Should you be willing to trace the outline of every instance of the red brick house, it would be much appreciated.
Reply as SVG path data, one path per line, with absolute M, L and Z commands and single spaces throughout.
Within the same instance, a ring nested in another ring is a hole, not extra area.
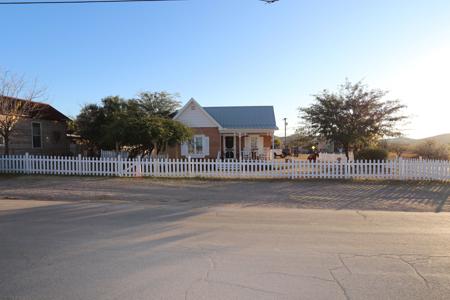
M 169 150 L 169 158 L 176 158 L 190 157 L 195 158 L 203 158 L 248 159 L 267 159 L 271 158 L 270 150 L 273 146 L 274 138 L 274 131 L 278 129 L 276 124 L 273 106 L 245 106 L 203 107 L 192 98 L 184 107 L 177 112 L 174 119 L 188 126 L 193 129 L 194 135 L 191 141 L 177 146 Z

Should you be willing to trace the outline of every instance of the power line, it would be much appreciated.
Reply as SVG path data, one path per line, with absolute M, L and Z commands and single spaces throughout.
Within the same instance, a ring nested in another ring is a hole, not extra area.
M 115 3 L 138 2 L 158 2 L 181 1 L 186 1 L 184 0 L 69 0 L 67 1 L 16 1 L 4 2 L 0 2 L 0 5 L 35 5 L 58 4 L 82 4 L 103 3 Z

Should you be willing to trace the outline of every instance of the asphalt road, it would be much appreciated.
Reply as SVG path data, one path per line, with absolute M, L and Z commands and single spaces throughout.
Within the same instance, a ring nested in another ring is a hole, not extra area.
M 406 211 L 395 211 L 324 208 L 320 209 L 297 208 L 288 202 L 273 204 L 262 191 L 261 202 L 245 200 L 243 183 L 161 181 L 143 181 L 131 188 L 128 181 L 109 180 L 74 183 L 74 179 L 51 179 L 41 178 L 0 178 L 0 299 L 304 299 L 448 299 L 450 292 L 450 213 Z M 224 190 L 217 203 L 203 194 L 190 192 L 197 184 L 211 191 Z M 283 182 L 249 183 L 249 194 L 258 183 L 277 190 Z M 108 184 L 113 196 L 97 199 L 92 192 L 106 193 Z M 437 192 L 440 205 L 447 192 L 445 185 Z M 320 184 L 314 183 L 314 187 L 329 191 L 329 183 Z M 309 195 L 314 192 L 312 187 L 301 183 Z M 398 193 L 400 188 L 406 191 L 413 186 L 395 186 Z M 172 198 L 162 197 L 164 188 Z M 223 193 L 235 197 L 224 201 Z M 354 204 L 356 195 L 348 195 Z M 292 191 L 300 198 L 300 191 Z

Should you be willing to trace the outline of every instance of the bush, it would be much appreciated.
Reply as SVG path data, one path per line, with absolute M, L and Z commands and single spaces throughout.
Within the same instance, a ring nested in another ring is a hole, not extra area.
M 415 151 L 416 153 L 424 159 L 449 160 L 449 153 L 448 148 L 446 145 L 440 144 L 435 143 L 437 142 L 431 141 L 426 141 L 416 146 Z
M 375 148 L 368 148 L 360 150 L 356 153 L 355 158 L 357 160 L 383 160 L 387 159 L 388 155 L 388 151 L 383 149 Z

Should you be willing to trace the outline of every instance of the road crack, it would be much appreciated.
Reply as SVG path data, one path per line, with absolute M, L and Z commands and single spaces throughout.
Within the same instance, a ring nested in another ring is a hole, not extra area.
M 339 287 L 343 293 L 346 299 L 349 300 L 350 300 L 350 298 L 347 291 L 343 285 L 337 278 L 334 274 L 333 272 L 341 268 L 339 267 L 336 268 L 328 269 L 329 272 L 334 281 Z
M 263 272 L 265 273 L 261 273 L 261 275 L 270 274 L 286 276 L 290 277 L 309 278 L 322 281 L 329 282 L 334 282 L 334 280 L 324 278 L 316 276 L 299 274 L 293 274 L 282 272 Z
M 362 213 L 358 210 L 356 210 L 356 214 L 361 215 L 359 216 L 363 217 L 364 220 L 367 220 L 367 215 L 366 215 Z
M 414 265 L 413 263 L 409 262 L 402 257 L 400 256 L 398 256 L 399 261 L 400 260 L 409 266 L 420 279 L 421 277 L 421 279 L 428 289 L 429 288 L 430 288 L 429 282 L 428 281 L 417 269 Z
M 257 288 L 241 284 L 239 284 L 223 281 L 210 280 L 206 280 L 207 282 L 215 284 L 219 284 L 236 287 L 244 289 L 247 289 L 252 291 L 264 293 L 274 295 L 279 295 L 277 296 L 283 295 L 285 294 L 277 292 L 276 292 L 268 290 Z
M 209 280 L 210 272 L 216 269 L 216 264 L 214 260 L 213 256 L 205 254 L 203 255 L 207 255 L 208 265 L 209 263 L 208 268 L 201 278 L 199 278 L 193 281 L 185 291 L 185 295 L 184 299 L 187 300 L 190 292 L 196 283 L 200 282 L 204 282 L 209 283 L 210 279 Z
M 383 253 L 379 254 L 366 255 L 362 254 L 347 254 L 346 258 L 363 257 L 370 258 L 375 257 L 379 257 L 393 259 L 397 259 L 409 266 L 411 270 L 413 270 L 414 274 L 421 280 L 428 289 L 430 288 L 430 283 L 422 273 L 415 267 L 414 262 L 419 261 L 428 260 L 435 257 L 442 257 L 446 258 L 450 257 L 450 256 L 435 256 L 415 254 L 407 254 L 401 255 L 389 253 Z M 338 255 L 343 265 L 347 270 L 351 274 L 350 270 L 345 264 L 342 258 L 343 253 L 339 253 Z M 413 262 L 409 261 L 404 258 L 405 257 L 411 257 L 409 256 L 418 257 Z
M 338 254 L 339 261 L 340 261 L 343 266 L 347 271 L 349 274 L 353 274 L 352 273 L 350 269 L 346 264 L 344 261 L 344 260 L 341 254 Z

